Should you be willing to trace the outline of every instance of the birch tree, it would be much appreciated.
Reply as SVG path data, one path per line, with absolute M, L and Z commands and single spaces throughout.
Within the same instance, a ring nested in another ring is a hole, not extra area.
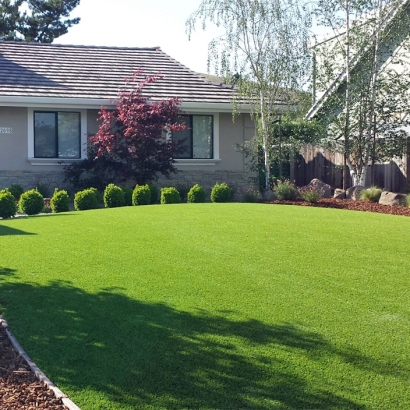
M 332 143 L 337 149 L 342 150 L 354 184 L 365 185 L 368 167 L 376 162 L 390 160 L 395 156 L 402 155 L 406 147 L 409 106 L 402 102 L 408 100 L 408 91 L 410 87 L 409 66 L 409 44 L 406 38 L 410 21 L 406 3 L 402 0 L 359 0 L 321 0 L 317 10 L 323 24 L 330 26 L 334 32 L 334 38 L 318 46 L 315 52 L 322 54 L 322 66 L 316 73 L 316 80 L 323 89 L 327 87 L 331 94 L 321 115 L 328 124 Z
M 237 88 L 236 107 L 244 100 L 251 105 L 252 117 L 255 122 L 260 143 L 254 145 L 262 147 L 264 167 L 264 189 L 269 190 L 270 168 L 272 157 L 272 146 L 279 146 L 273 137 L 274 121 L 294 103 L 298 92 L 310 76 L 310 60 L 307 45 L 311 16 L 304 4 L 300 1 L 274 0 L 202 0 L 198 8 L 188 19 L 186 23 L 188 36 L 191 37 L 198 24 L 205 30 L 208 24 L 214 24 L 223 29 L 224 34 L 216 38 L 209 44 L 208 69 L 212 66 L 216 74 L 225 78 L 226 82 Z

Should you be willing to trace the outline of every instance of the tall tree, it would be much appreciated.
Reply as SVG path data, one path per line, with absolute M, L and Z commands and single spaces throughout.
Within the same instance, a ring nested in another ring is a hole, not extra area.
M 281 150 L 272 151 L 272 146 L 281 146 L 280 141 L 275 141 L 273 136 L 274 122 L 294 102 L 297 93 L 308 78 L 310 61 L 307 46 L 308 34 L 311 21 L 309 12 L 302 2 L 283 0 L 202 0 L 198 8 L 186 22 L 189 38 L 198 23 L 202 23 L 202 28 L 206 29 L 207 22 L 215 24 L 223 29 L 224 35 L 213 40 L 209 46 L 209 65 L 214 64 L 216 74 L 224 77 L 227 83 L 234 85 L 238 91 L 236 103 L 240 104 L 245 98 L 252 108 L 252 116 L 255 122 L 260 143 L 253 145 L 262 147 L 264 162 L 265 190 L 269 189 L 270 165 L 274 152 L 278 156 L 282 154 Z
M 376 162 L 389 160 L 404 153 L 407 135 L 406 128 L 409 124 L 410 107 L 402 103 L 409 98 L 408 91 L 410 87 L 409 43 L 406 39 L 410 17 L 407 1 L 399 0 L 320 0 L 318 10 L 321 21 L 334 30 L 335 37 L 315 47 L 315 54 L 320 63 L 316 65 L 315 80 L 319 89 L 330 95 L 321 112 L 323 120 L 329 125 L 330 143 L 343 152 L 354 184 L 365 185 L 369 165 Z M 355 19 L 350 23 L 351 16 Z
M 31 42 L 51 43 L 56 38 L 67 33 L 69 28 L 74 25 L 79 23 L 80 18 L 69 19 L 70 14 L 79 4 L 81 0 L 0 0 L 0 40 L 21 40 Z

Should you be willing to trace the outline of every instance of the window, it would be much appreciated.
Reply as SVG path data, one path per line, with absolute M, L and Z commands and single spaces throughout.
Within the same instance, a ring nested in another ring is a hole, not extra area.
M 34 111 L 34 158 L 41 158 L 80 159 L 81 155 L 80 149 L 81 145 L 81 112 L 75 112 L 61 111 L 55 112 L 47 111 Z
M 214 155 L 213 148 L 213 115 L 184 115 L 182 118 L 182 122 L 186 125 L 187 129 L 183 131 L 174 132 L 172 138 L 176 142 L 184 140 L 184 152 L 177 157 L 179 159 L 212 159 Z

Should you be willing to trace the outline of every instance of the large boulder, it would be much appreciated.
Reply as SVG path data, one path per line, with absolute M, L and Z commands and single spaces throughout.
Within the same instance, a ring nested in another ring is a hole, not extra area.
M 306 186 L 309 187 L 314 187 L 322 192 L 322 197 L 325 198 L 330 198 L 331 196 L 331 186 L 323 182 L 316 178 L 315 178 Z
M 346 199 L 359 200 L 360 200 L 360 196 L 362 191 L 365 190 L 365 187 L 358 185 L 356 185 L 346 190 Z
M 385 205 L 396 206 L 403 205 L 405 202 L 406 196 L 403 194 L 395 193 L 393 192 L 383 191 L 381 195 L 379 200 L 379 204 Z
M 336 188 L 338 189 L 335 189 L 333 198 L 338 199 L 345 199 L 346 197 L 346 191 L 342 189 Z

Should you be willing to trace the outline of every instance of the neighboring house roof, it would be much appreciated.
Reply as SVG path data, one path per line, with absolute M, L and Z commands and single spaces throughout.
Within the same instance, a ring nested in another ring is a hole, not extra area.
M 343 69 L 320 97 L 314 103 L 305 117 L 308 119 L 314 118 L 322 108 L 331 95 L 338 90 L 341 85 L 346 79 L 347 74 L 346 69 Z M 381 31 L 383 31 L 386 27 L 397 15 L 405 7 L 409 4 L 409 0 L 399 0 L 398 3 L 394 3 L 388 12 L 387 12 L 381 25 Z M 346 33 L 346 29 L 340 29 L 337 35 L 330 36 L 325 39 L 321 39 L 319 42 L 312 46 L 312 49 L 327 42 L 333 40 L 337 37 L 344 37 Z M 354 55 L 351 62 L 351 70 L 355 67 L 360 60 L 363 54 L 368 51 L 370 44 L 362 52 L 360 55 Z M 360 22 L 360 24 L 365 24 L 365 20 Z M 366 16 L 368 19 L 371 15 Z
M 130 78 L 137 69 L 141 69 L 143 76 L 160 74 L 162 78 L 144 87 L 145 94 L 154 100 L 176 97 L 191 105 L 231 105 L 236 91 L 230 87 L 208 81 L 197 73 L 184 66 L 166 54 L 159 48 L 133 48 L 82 46 L 0 41 L 0 102 L 21 101 L 47 101 L 54 99 L 72 101 L 94 102 L 95 105 L 110 104 L 118 97 L 118 91 L 124 87 L 126 77 Z

